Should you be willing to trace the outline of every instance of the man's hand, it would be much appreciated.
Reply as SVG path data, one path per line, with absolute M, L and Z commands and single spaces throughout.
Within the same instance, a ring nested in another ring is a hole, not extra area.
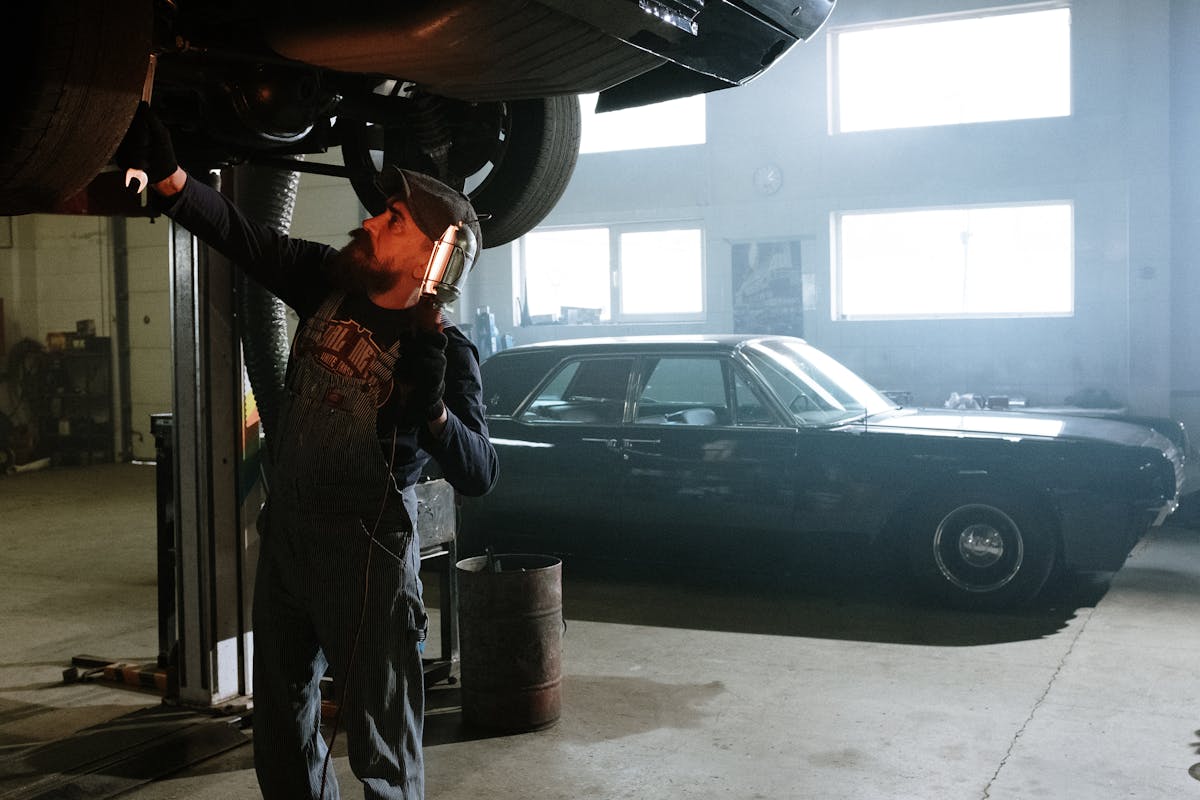
M 143 100 L 139 105 L 129 128 L 115 155 L 116 162 L 122 170 L 135 169 L 145 172 L 151 184 L 157 184 L 171 177 L 179 169 L 169 132 L 147 103 Z
M 408 407 L 410 418 L 422 424 L 439 420 L 444 412 L 445 375 L 447 363 L 445 352 L 447 337 L 439 331 L 420 331 L 405 345 L 403 377 L 409 385 Z

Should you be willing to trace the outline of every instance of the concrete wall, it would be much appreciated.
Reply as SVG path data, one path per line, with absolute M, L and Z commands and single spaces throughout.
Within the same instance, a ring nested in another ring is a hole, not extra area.
M 97 336 L 113 336 L 115 323 L 115 302 L 112 278 L 113 249 L 111 245 L 110 220 L 101 218 L 28 216 L 12 218 L 12 247 L 0 248 L 0 298 L 4 299 L 5 368 L 7 373 L 7 356 L 19 341 L 29 338 L 45 345 L 48 332 L 75 331 L 78 320 L 94 319 Z M 19 386 L 6 386 L 0 393 L 0 411 L 10 415 L 16 424 L 34 425 L 36 412 L 14 402 L 19 396 Z M 113 414 L 117 406 L 114 396 Z

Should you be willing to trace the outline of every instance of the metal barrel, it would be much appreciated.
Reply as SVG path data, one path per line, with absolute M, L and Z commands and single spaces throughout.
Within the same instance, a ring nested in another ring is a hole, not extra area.
M 561 708 L 561 650 L 562 628 L 561 561 L 547 555 L 501 554 L 464 559 L 457 563 L 462 711 L 465 724 L 505 732 L 529 731 L 549 726 L 559 719 Z

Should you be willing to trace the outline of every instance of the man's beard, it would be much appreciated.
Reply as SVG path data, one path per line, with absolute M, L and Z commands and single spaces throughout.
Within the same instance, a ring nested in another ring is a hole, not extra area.
M 351 241 L 322 264 L 322 271 L 331 284 L 347 292 L 374 295 L 387 293 L 397 285 L 401 277 L 399 272 L 377 262 L 368 234 L 361 230 L 350 232 Z

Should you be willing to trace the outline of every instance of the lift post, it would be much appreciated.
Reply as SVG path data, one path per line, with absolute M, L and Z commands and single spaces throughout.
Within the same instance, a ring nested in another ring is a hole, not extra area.
M 176 535 L 176 609 L 179 641 L 176 661 L 179 703 L 201 707 L 245 705 L 251 693 L 252 640 L 250 606 L 258 544 L 253 515 L 258 506 L 251 498 L 240 498 L 241 471 L 250 468 L 243 459 L 244 397 L 243 373 L 234 303 L 234 270 L 232 265 L 215 263 L 222 258 L 172 221 L 171 237 L 174 379 L 174 524 Z

